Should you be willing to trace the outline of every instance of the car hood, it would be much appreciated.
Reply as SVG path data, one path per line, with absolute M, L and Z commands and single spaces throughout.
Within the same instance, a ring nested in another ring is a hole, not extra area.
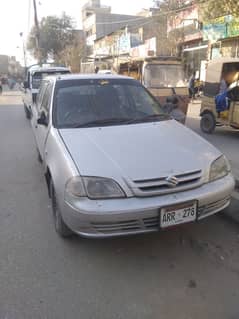
M 63 140 L 77 167 L 81 175 L 88 176 L 100 176 L 116 178 L 119 177 L 129 178 L 133 180 L 150 179 L 171 174 L 179 174 L 201 169 L 205 172 L 209 167 L 213 160 L 220 156 L 220 152 L 205 140 L 189 129 L 173 120 L 159 122 L 100 127 L 95 128 L 63 129 L 59 130 Z

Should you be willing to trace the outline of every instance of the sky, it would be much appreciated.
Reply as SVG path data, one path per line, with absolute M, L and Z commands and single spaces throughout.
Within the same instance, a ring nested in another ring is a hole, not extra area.
M 7 0 L 2 4 L 0 12 L 0 54 L 15 55 L 23 66 L 23 46 L 27 40 L 27 36 L 33 23 L 33 0 Z M 73 17 L 79 29 L 81 26 L 81 6 L 88 1 L 80 0 L 36 0 L 37 4 L 39 19 L 44 16 L 51 15 L 60 15 L 64 11 L 69 15 Z M 101 5 L 107 5 L 112 7 L 112 13 L 131 14 L 135 14 L 143 8 L 149 8 L 152 4 L 153 1 L 149 0 L 101 0 Z M 27 63 L 31 65 L 31 57 L 27 53 Z M 24 33 L 22 37 L 20 37 L 20 32 Z

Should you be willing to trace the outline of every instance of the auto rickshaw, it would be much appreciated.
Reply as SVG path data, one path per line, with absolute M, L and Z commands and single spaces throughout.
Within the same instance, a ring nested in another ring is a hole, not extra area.
M 225 125 L 239 130 L 239 58 L 227 58 L 222 58 L 214 59 L 208 62 L 206 72 L 206 79 L 202 99 L 200 114 L 201 118 L 200 125 L 202 131 L 206 133 L 213 133 L 216 127 Z M 218 97 L 225 93 L 225 104 L 222 109 L 218 105 Z M 225 83 L 225 89 L 224 93 L 220 92 L 222 81 Z

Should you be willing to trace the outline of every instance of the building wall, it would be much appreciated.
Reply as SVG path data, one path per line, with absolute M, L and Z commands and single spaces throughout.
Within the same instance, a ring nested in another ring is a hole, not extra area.
M 88 17 L 95 13 L 111 13 L 111 7 L 109 6 L 102 6 L 100 2 L 100 0 L 90 0 L 92 1 L 88 1 L 82 8 L 82 16 L 83 26 L 86 19 L 87 20 Z
M 8 73 L 8 65 L 9 57 L 6 55 L 0 55 L 0 72 L 1 74 L 5 74 Z
M 234 39 L 229 39 L 222 41 L 221 50 L 221 55 L 224 57 L 239 57 L 239 49 L 238 51 L 239 38 L 232 38 Z
M 96 14 L 96 39 L 98 39 L 111 33 L 121 29 L 124 27 L 130 27 L 134 25 L 138 25 L 144 22 L 145 22 L 145 18 L 136 16 L 128 15 L 114 14 L 110 14 L 98 13 L 100 14 Z
M 125 30 L 130 27 L 142 24 L 146 18 L 136 16 L 105 13 L 98 13 L 91 14 L 84 22 L 84 29 L 86 36 L 86 41 L 89 51 L 89 55 L 93 55 L 94 51 L 94 42 L 99 39 L 119 30 L 122 34 L 121 28 L 125 28 Z

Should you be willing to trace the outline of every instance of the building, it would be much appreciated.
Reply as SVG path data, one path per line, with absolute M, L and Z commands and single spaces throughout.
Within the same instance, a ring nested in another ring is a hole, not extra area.
M 9 57 L 6 55 L 0 55 L 0 74 L 7 74 L 8 72 L 8 65 Z
M 168 37 L 172 39 L 172 49 L 175 50 L 174 54 L 182 57 L 184 63 L 186 76 L 189 77 L 193 71 L 197 71 L 203 81 L 205 74 L 205 64 L 207 59 L 208 49 L 208 40 L 203 38 L 202 25 L 200 19 L 200 15 L 198 5 L 192 3 L 188 5 L 188 1 L 177 13 L 176 15 L 174 14 L 168 17 L 168 26 L 167 30 L 168 34 Z
M 17 61 L 15 56 L 0 55 L 0 75 L 8 75 L 14 77 L 18 77 L 22 76 L 23 72 L 24 72 L 23 68 L 18 61 Z
M 65 48 L 64 53 L 63 55 L 64 59 L 63 61 L 65 66 L 69 67 L 72 73 L 77 73 L 81 71 L 80 66 L 81 68 L 81 58 L 86 55 L 85 36 L 83 30 L 73 30 L 73 41 L 72 45 L 68 48 Z
M 101 67 L 114 69 L 117 73 L 117 66 L 122 62 L 150 56 L 165 55 L 170 54 L 165 44 L 167 40 L 167 21 L 165 16 L 158 14 L 160 10 L 155 8 L 151 8 L 140 13 L 131 20 L 125 25 L 115 31 L 98 38 L 94 39 L 94 53 L 93 55 L 95 64 L 101 65 Z M 121 15 L 121 20 L 124 16 Z
M 130 15 L 114 14 L 111 13 L 111 7 L 101 5 L 100 0 L 91 0 L 82 7 L 82 19 L 83 29 L 85 33 L 87 49 L 87 56 L 94 58 L 94 42 L 99 39 L 121 29 L 122 27 L 126 28 L 128 26 L 132 25 L 132 23 L 136 24 L 140 22 L 139 21 L 144 19 L 144 17 L 139 17 Z
M 218 57 L 239 57 L 239 18 L 236 18 L 231 15 L 226 15 L 228 16 L 223 16 L 212 20 L 203 26 L 203 34 L 204 40 L 208 40 L 210 43 L 210 48 L 208 54 L 208 58 L 211 59 Z

